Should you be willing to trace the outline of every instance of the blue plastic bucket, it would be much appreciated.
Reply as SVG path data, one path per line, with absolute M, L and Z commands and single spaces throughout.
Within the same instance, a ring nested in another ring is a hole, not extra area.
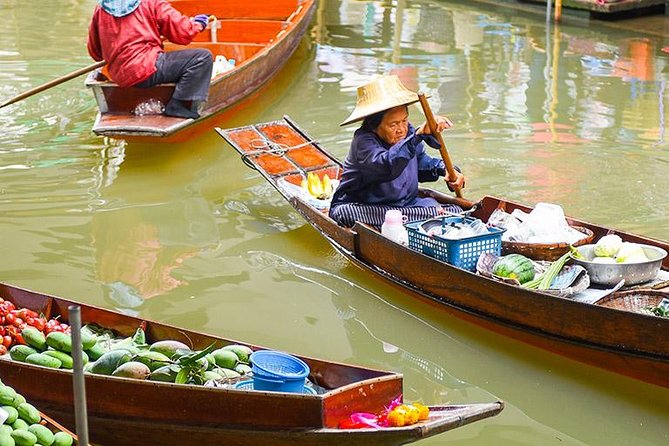
M 307 364 L 298 358 L 285 353 L 271 350 L 262 350 L 252 353 L 250 359 L 252 366 L 254 389 L 259 390 L 299 393 L 303 392 L 306 377 L 309 375 L 310 370 Z

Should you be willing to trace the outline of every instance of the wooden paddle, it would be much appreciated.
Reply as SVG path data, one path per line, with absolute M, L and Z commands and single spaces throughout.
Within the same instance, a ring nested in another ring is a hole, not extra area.
M 77 70 L 29 90 L 14 97 L 2 103 L 0 106 L 2 108 L 29 97 L 53 87 L 103 66 L 107 63 L 103 60 Z
M 432 134 L 440 144 L 440 153 L 444 162 L 448 176 L 449 181 L 455 181 L 457 177 L 443 138 L 440 132 L 437 131 L 437 124 L 429 104 L 426 97 L 423 93 L 419 93 L 418 96 L 429 127 Z M 463 198 L 461 190 L 458 186 L 455 191 L 457 198 L 453 198 L 453 203 L 469 208 L 473 206 L 474 203 Z

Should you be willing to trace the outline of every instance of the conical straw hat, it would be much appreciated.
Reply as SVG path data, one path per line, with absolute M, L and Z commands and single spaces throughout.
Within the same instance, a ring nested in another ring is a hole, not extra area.
M 339 125 L 343 126 L 363 119 L 366 117 L 385 110 L 402 105 L 408 105 L 419 101 L 418 94 L 407 90 L 396 75 L 386 75 L 376 79 L 368 84 L 358 87 L 356 107 L 348 118 Z

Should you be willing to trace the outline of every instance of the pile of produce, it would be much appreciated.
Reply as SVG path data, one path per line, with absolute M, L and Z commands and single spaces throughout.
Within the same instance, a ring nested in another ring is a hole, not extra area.
M 143 328 L 138 328 L 134 336 L 125 338 L 114 338 L 107 330 L 98 335 L 95 347 L 94 361 L 84 367 L 86 372 L 97 374 L 183 384 L 196 384 L 201 385 L 209 381 L 226 382 L 238 379 L 243 375 L 250 373 L 249 358 L 252 351 L 249 347 L 233 344 L 215 350 L 215 343 L 203 350 L 194 351 L 182 342 L 175 340 L 163 340 L 147 344 Z M 91 351 L 87 350 L 90 356 Z
M 382 413 L 378 414 L 364 413 L 360 412 L 354 413 L 339 423 L 339 429 L 345 429 L 380 428 L 409 426 L 420 421 L 424 421 L 429 419 L 429 408 L 419 403 L 407 404 L 403 404 L 400 396 L 391 402 L 387 408 Z
M 553 282 L 570 258 L 571 253 L 567 252 L 560 258 L 548 264 L 543 272 L 537 274 L 534 262 L 525 256 L 518 254 L 510 254 L 498 258 L 493 265 L 492 270 L 492 275 L 504 278 L 517 280 L 520 285 L 526 288 L 542 290 L 549 290 Z
M 595 257 L 591 261 L 597 263 L 641 263 L 649 261 L 641 245 L 628 242 L 623 242 L 619 236 L 614 234 L 610 234 L 599 239 L 593 250 Z
M 87 373 L 166 382 L 194 384 L 202 385 L 209 381 L 214 381 L 220 384 L 233 382 L 251 373 L 250 360 L 251 349 L 247 346 L 235 344 L 216 349 L 214 343 L 203 350 L 194 351 L 184 343 L 176 340 L 164 340 L 147 344 L 144 330 L 140 327 L 132 337 L 117 337 L 109 330 L 91 325 L 82 327 L 81 334 L 84 369 Z M 9 351 L 9 357 L 13 360 L 52 368 L 73 369 L 71 333 L 64 331 L 52 331 L 46 334 L 32 326 L 24 326 L 19 335 L 22 343 L 12 346 Z
M 31 446 L 35 445 L 52 446 L 71 446 L 74 440 L 72 436 L 65 432 L 59 431 L 53 431 L 48 427 L 36 408 L 26 401 L 24 397 L 16 392 L 13 388 L 0 383 L 0 417 L 6 415 L 5 421 L 0 427 L 0 446 Z
M 69 332 L 70 327 L 66 324 L 62 324 L 56 319 L 47 320 L 41 315 L 31 310 L 23 308 L 17 309 L 13 303 L 0 298 L 0 336 L 2 340 L 0 347 L 0 355 L 6 354 L 11 347 L 15 345 L 25 345 L 26 343 L 23 337 L 23 330 L 27 327 L 31 327 L 40 332 L 46 334 L 54 331 L 65 332 Z

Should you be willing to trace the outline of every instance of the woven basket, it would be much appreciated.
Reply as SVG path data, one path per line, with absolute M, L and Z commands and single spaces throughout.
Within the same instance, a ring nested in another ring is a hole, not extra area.
M 653 307 L 657 307 L 664 298 L 669 298 L 669 293 L 660 291 L 642 290 L 637 291 L 632 290 L 614 293 L 599 300 L 594 304 L 606 307 L 626 311 L 647 314 L 653 314 L 646 308 Z
M 505 255 L 513 253 L 517 253 L 534 260 L 554 261 L 569 251 L 569 244 L 565 242 L 549 244 L 502 241 L 502 254 Z M 572 228 L 584 234 L 585 237 L 574 243 L 573 246 L 578 246 L 590 243 L 594 239 L 594 234 L 590 229 L 578 226 L 572 226 Z

